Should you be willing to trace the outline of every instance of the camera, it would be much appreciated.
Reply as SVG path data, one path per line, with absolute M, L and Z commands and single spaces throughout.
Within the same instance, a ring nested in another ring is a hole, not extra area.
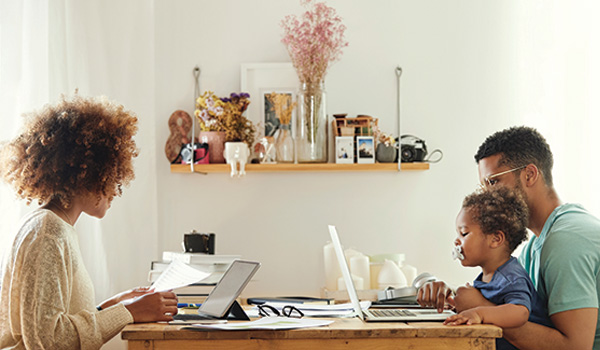
M 402 135 L 400 141 L 400 156 L 401 162 L 423 162 L 427 154 L 427 149 L 425 143 L 425 141 L 414 136 L 410 135 Z
M 208 164 L 209 158 L 208 156 L 209 152 L 209 148 L 207 143 L 194 143 L 193 147 L 194 151 L 192 152 L 192 144 L 186 144 L 182 145 L 182 148 L 178 157 L 174 162 L 181 159 L 181 164 L 191 164 L 192 155 L 193 153 L 194 159 L 194 164 Z

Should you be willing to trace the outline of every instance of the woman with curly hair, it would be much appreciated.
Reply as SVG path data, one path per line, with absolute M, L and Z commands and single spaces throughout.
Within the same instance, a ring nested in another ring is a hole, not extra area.
M 473 283 L 473 287 L 479 289 L 483 296 L 496 305 L 469 309 L 449 317 L 444 323 L 453 325 L 485 323 L 492 324 L 505 328 L 518 327 L 529 321 L 552 327 L 547 310 L 539 298 L 531 280 L 522 265 L 510 254 L 527 238 L 528 208 L 521 194 L 506 187 L 499 187 L 483 189 L 466 197 L 456 220 L 456 224 L 458 236 L 455 241 L 454 257 L 459 258 L 463 266 L 480 266 L 482 271 Z M 426 285 L 418 291 L 418 302 L 425 306 L 435 306 L 440 312 L 445 303 L 451 307 L 455 304 L 452 291 L 445 295 L 433 295 Z M 517 349 L 504 339 L 497 339 L 496 349 Z
M 114 197 L 122 194 L 122 185 L 127 185 L 134 177 L 132 159 L 138 155 L 133 137 L 137 130 L 137 118 L 122 106 L 101 98 L 87 98 L 76 96 L 69 100 L 64 98 L 55 105 L 47 105 L 41 110 L 27 116 L 21 134 L 0 149 L 0 173 L 3 179 L 13 185 L 18 196 L 30 202 L 35 200 L 42 206 L 25 217 L 4 264 L 0 294 L 0 348 L 21 349 L 98 349 L 130 322 L 170 321 L 177 312 L 177 299 L 173 292 L 156 293 L 146 288 L 139 288 L 124 292 L 95 306 L 94 288 L 82 260 L 74 225 L 82 213 L 98 218 L 104 217 Z

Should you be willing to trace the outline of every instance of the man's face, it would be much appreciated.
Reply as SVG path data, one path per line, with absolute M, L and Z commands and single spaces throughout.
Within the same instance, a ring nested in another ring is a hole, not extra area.
M 479 161 L 478 166 L 480 184 L 487 187 L 492 186 L 497 186 L 499 185 L 506 186 L 512 189 L 517 189 L 524 190 L 519 177 L 522 170 L 518 168 L 514 169 L 506 165 L 498 165 L 502 154 L 496 154 L 491 156 L 484 158 Z

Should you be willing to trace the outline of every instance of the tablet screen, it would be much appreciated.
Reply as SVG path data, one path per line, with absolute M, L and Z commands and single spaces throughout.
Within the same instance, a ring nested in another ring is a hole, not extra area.
M 218 318 L 225 316 L 230 307 L 243 290 L 260 266 L 260 263 L 251 261 L 235 260 L 230 266 L 221 279 L 198 310 L 199 314 L 207 315 Z

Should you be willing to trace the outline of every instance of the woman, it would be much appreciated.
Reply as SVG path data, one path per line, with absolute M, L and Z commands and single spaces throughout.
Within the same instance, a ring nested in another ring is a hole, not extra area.
M 98 218 L 104 217 L 114 197 L 122 194 L 122 187 L 134 178 L 132 160 L 138 154 L 133 137 L 137 130 L 137 118 L 121 106 L 103 99 L 76 96 L 70 100 L 64 98 L 55 105 L 49 105 L 27 116 L 22 133 L 0 149 L 0 173 L 5 181 L 13 185 L 18 196 L 30 202 L 35 200 L 42 206 L 26 216 L 4 261 L 0 299 L 0 348 L 19 349 L 98 349 L 130 322 L 170 321 L 177 312 L 177 299 L 173 292 L 156 293 L 146 288 L 140 288 L 122 293 L 96 306 L 93 285 L 83 263 L 76 233 L 73 226 L 82 213 Z

